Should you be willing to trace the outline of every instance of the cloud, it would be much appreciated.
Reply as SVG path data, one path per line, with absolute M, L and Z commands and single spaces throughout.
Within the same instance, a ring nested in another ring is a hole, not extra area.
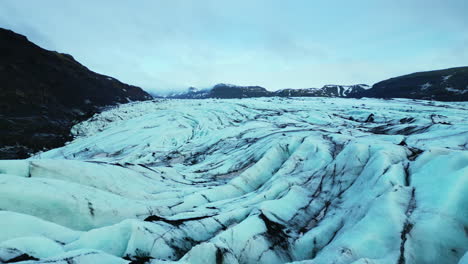
M 189 86 L 208 87 L 218 82 L 261 85 L 271 89 L 309 87 L 319 87 L 328 83 L 372 83 L 401 74 L 422 70 L 458 66 L 466 62 L 466 38 L 462 37 L 468 35 L 468 20 L 463 10 L 467 10 L 467 2 L 460 0 L 444 1 L 438 0 L 390 1 L 370 0 L 348 1 L 315 1 L 299 0 L 291 1 L 269 0 L 247 1 L 219 1 L 211 0 L 189 1 L 178 0 L 166 1 L 144 0 L 133 2 L 123 0 L 79 1 L 46 0 L 34 1 L 1 0 L 0 5 L 0 26 L 7 27 L 26 35 L 33 41 L 46 48 L 72 54 L 79 61 L 94 70 L 153 91 L 181 90 Z

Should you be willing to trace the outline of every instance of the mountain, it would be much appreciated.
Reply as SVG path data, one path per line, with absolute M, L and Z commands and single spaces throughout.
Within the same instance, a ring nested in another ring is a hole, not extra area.
M 267 98 L 147 101 L 121 105 L 102 112 L 75 126 L 73 132 L 77 138 L 65 146 L 35 155 L 28 160 L 0 161 L 0 264 L 27 260 L 26 264 L 119 264 L 140 263 L 193 264 L 247 263 L 262 264 L 300 263 L 329 264 L 466 264 L 468 259 L 468 152 L 467 145 L 468 103 L 427 101 L 405 99 L 295 98 Z
M 371 89 L 362 92 L 356 95 L 359 97 L 395 98 L 407 98 L 446 101 L 468 101 L 468 67 L 459 67 L 440 70 L 421 72 L 414 73 L 398 77 L 393 78 L 379 82 L 373 85 Z
M 325 92 L 323 92 L 324 96 L 333 97 L 350 97 L 354 95 L 365 91 L 371 88 L 370 87 L 370 86 L 366 84 L 358 84 L 356 85 L 325 85 L 321 90 Z
M 164 96 L 159 95 L 155 97 L 167 98 L 178 99 L 202 99 L 209 98 L 210 93 L 211 89 L 208 89 L 200 90 L 194 87 L 189 87 L 187 91 L 183 92 L 174 93 Z
M 187 91 L 183 92 L 175 93 L 164 96 L 165 98 L 182 99 L 195 99 L 218 98 L 240 98 L 263 97 L 268 97 L 273 96 L 273 93 L 268 91 L 264 88 L 259 86 L 241 86 L 237 85 L 220 83 L 216 85 L 209 89 L 202 89 L 200 90 L 194 87 L 189 87 Z
M 287 97 L 351 97 L 356 94 L 358 94 L 370 88 L 367 84 L 358 84 L 356 85 L 326 85 L 319 89 L 318 88 L 298 89 L 284 89 L 274 92 L 274 96 Z
M 432 100 L 445 101 L 468 101 L 468 67 L 459 67 L 448 69 L 414 73 L 382 81 L 375 84 L 371 87 L 365 84 L 349 85 L 326 85 L 321 88 L 313 88 L 293 89 L 289 88 L 271 92 L 264 88 L 259 86 L 241 86 L 226 84 L 217 84 L 211 90 L 195 91 L 190 91 L 167 97 L 171 98 L 195 99 L 210 98 L 239 98 L 262 97 L 337 97 L 360 98 L 364 97 L 377 98 L 402 98 Z
M 98 112 L 101 107 L 134 101 L 147 100 L 153 98 L 139 87 L 125 84 L 114 78 L 96 73 L 88 69 L 75 60 L 71 55 L 46 50 L 29 41 L 26 37 L 5 29 L 0 29 L 0 158 L 22 158 L 27 157 L 29 153 L 61 146 L 70 138 L 69 133 L 71 126 L 77 122 L 85 119 Z
M 272 95 L 272 93 L 268 91 L 264 88 L 259 86 L 240 86 L 229 84 L 225 84 L 221 83 L 216 85 L 211 89 L 210 94 L 210 98 L 240 98 L 263 97 L 267 97 Z
M 199 90 L 191 86 L 188 91 L 169 95 L 165 98 L 190 99 L 221 98 L 222 99 L 243 98 L 266 97 L 271 97 L 275 96 L 282 97 L 349 97 L 369 89 L 369 86 L 364 84 L 352 85 L 326 85 L 320 89 L 318 88 L 290 89 L 291 88 L 270 92 L 266 88 L 259 86 L 242 86 L 222 83 L 214 86 L 210 89 L 203 90 Z

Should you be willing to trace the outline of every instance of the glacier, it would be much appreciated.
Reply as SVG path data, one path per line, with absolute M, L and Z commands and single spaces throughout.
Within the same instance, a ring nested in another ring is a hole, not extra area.
M 468 263 L 468 102 L 455 103 L 402 99 L 286 98 L 256 98 L 249 99 L 159 100 L 124 104 L 107 110 L 73 127 L 74 140 L 63 147 L 37 154 L 29 159 L 0 161 L 0 263 L 205 263 L 282 263 L 339 264 Z

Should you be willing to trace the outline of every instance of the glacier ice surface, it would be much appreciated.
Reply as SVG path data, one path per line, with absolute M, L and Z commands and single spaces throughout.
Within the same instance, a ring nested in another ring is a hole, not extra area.
M 155 263 L 355 263 L 468 263 L 468 103 L 448 103 L 401 99 L 392 100 L 321 98 L 257 98 L 237 100 L 162 100 L 124 104 L 97 115 L 73 128 L 76 139 L 63 147 L 38 154 L 27 160 L 0 161 L 0 262 L 24 260 L 18 263 Z

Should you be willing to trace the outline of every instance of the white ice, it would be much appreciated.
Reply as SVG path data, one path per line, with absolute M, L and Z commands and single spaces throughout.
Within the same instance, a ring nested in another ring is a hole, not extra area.
M 127 263 L 134 261 L 153 263 L 356 263 L 467 263 L 468 245 L 468 104 L 399 99 L 391 100 L 323 98 L 258 98 L 237 100 L 162 100 L 130 103 L 110 109 L 74 127 L 75 140 L 63 147 L 39 154 L 27 160 L 0 161 L 0 263 L 26 256 L 25 263 Z

